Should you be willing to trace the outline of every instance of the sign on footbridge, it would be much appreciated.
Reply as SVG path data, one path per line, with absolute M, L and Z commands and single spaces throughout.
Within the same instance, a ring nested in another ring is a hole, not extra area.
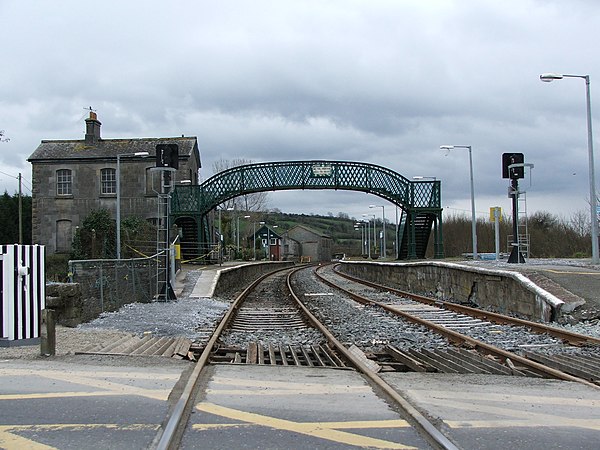
M 238 166 L 219 172 L 198 186 L 177 186 L 172 194 L 170 215 L 172 222 L 185 218 L 195 223 L 197 239 L 203 242 L 212 242 L 208 217 L 209 213 L 223 202 L 235 197 L 253 193 L 282 190 L 318 190 L 322 189 L 358 191 L 376 195 L 398 206 L 402 211 L 397 237 L 398 259 L 424 259 L 430 236 L 434 238 L 434 257 L 443 258 L 441 191 L 441 182 L 437 180 L 412 181 L 390 169 L 369 163 L 345 161 L 310 160 L 257 163 Z

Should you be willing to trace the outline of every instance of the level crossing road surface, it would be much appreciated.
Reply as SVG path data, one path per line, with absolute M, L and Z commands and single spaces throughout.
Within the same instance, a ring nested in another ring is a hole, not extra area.
M 169 396 L 183 373 L 192 364 L 161 358 L 103 357 L 76 356 L 67 358 L 30 360 L 21 359 L 0 360 L 0 449 L 92 449 L 145 448 L 151 443 L 167 413 Z
M 237 365 L 210 366 L 204 378 L 181 448 L 221 449 L 226 448 L 318 448 L 331 449 L 354 448 L 431 448 L 356 372 L 345 370 Z M 104 357 L 94 358 L 77 356 L 58 360 L 13 360 L 0 362 L 0 449 L 46 449 L 149 448 L 181 384 L 177 381 L 192 364 L 160 358 Z M 438 374 L 388 373 L 383 377 L 435 422 L 459 448 L 496 449 L 594 449 L 600 440 L 600 391 L 577 383 L 516 377 L 499 377 Z
M 347 448 L 431 448 L 404 419 L 398 412 L 392 410 L 382 398 L 378 397 L 363 377 L 354 371 L 298 367 L 270 366 L 219 365 L 210 368 L 210 375 L 196 403 L 181 446 L 187 449 L 197 448 L 200 442 L 204 449 L 243 448 L 267 448 L 271 449 L 314 448 L 338 449 Z
M 181 448 L 429 448 L 428 444 L 357 373 L 345 370 L 237 365 L 219 365 L 208 367 Z M 193 365 L 189 362 L 157 357 L 124 357 L 71 355 L 48 358 L 4 359 L 0 351 L 0 449 L 46 449 L 149 448 Z M 600 440 L 600 390 L 576 383 L 518 377 L 496 377 L 473 375 L 387 373 L 382 376 L 441 429 L 458 447 L 466 449 L 596 449 Z M 522 271 L 535 269 L 589 301 L 600 295 L 600 289 L 587 288 L 600 280 L 597 267 L 574 268 L 553 264 L 537 267 L 528 264 L 517 266 Z M 199 296 L 212 289 L 215 271 L 206 270 L 194 294 Z

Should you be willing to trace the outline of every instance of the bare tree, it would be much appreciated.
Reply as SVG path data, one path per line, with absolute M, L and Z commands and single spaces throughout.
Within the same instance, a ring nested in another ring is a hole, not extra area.
M 267 205 L 268 193 L 266 192 L 259 192 L 257 193 L 247 194 L 230 199 L 224 203 L 224 209 L 228 209 L 232 208 L 239 211 L 264 211 Z M 241 158 L 237 158 L 232 160 L 228 160 L 221 158 L 221 159 L 213 163 L 213 172 L 216 174 L 231 168 L 253 163 L 253 161 Z
M 583 210 L 580 210 L 573 213 L 570 218 L 569 223 L 571 228 L 576 232 L 578 236 L 586 236 L 590 234 L 591 225 L 590 224 L 590 217 L 589 213 Z

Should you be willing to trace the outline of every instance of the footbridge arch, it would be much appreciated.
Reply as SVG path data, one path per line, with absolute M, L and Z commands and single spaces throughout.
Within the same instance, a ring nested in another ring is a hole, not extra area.
M 435 257 L 443 258 L 441 193 L 441 181 L 413 181 L 388 168 L 364 162 L 317 160 L 255 163 L 234 167 L 216 174 L 201 184 L 194 186 L 177 186 L 171 196 L 171 209 L 170 216 L 173 221 L 183 217 L 192 217 L 198 225 L 198 237 L 202 240 L 210 240 L 207 217 L 210 212 L 222 203 L 234 197 L 260 192 L 282 190 L 312 190 L 321 189 L 357 191 L 376 195 L 398 206 L 402 211 L 397 240 L 399 242 L 397 258 L 402 259 L 424 258 L 429 238 L 433 233 Z

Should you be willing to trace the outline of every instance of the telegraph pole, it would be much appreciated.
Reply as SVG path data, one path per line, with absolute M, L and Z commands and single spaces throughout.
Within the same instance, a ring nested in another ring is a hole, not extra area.
M 22 220 L 22 175 L 20 172 L 18 175 L 19 186 L 18 197 L 18 213 L 19 219 L 18 217 L 19 223 L 19 244 L 23 244 Z

